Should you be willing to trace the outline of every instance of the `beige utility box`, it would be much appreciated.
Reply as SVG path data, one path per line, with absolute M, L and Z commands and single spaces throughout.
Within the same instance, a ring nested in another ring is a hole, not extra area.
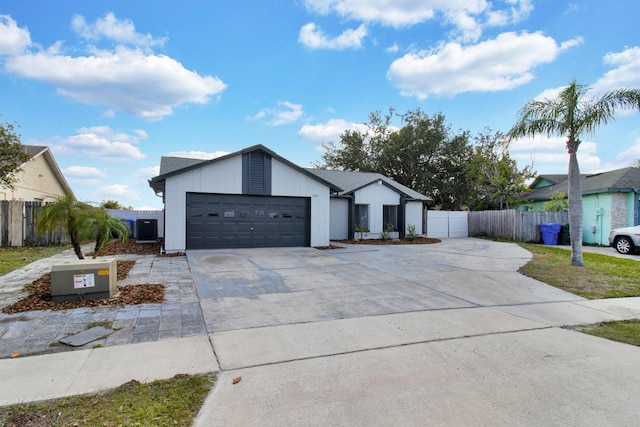
M 117 288 L 117 261 L 114 259 L 103 259 L 99 260 L 94 259 L 90 260 L 75 260 L 65 262 L 52 266 L 51 273 L 51 292 L 53 301 L 76 301 L 84 299 L 107 299 L 115 295 Z

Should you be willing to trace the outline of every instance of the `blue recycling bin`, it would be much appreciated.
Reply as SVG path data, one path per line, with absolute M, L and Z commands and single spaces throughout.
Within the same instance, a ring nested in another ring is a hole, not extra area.
M 561 224 L 557 223 L 548 223 L 546 224 L 540 224 L 539 226 L 542 237 L 543 243 L 546 245 L 558 245 L 558 235 L 561 229 Z

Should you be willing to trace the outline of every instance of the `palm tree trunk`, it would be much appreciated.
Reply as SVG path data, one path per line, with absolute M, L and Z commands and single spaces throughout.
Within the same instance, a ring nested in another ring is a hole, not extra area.
M 581 181 L 579 165 L 577 159 L 577 144 L 568 143 L 569 151 L 569 162 L 568 179 L 569 183 L 568 190 L 569 226 L 571 239 L 571 245 L 572 253 L 571 262 L 573 266 L 583 266 L 582 242 L 583 238 L 583 207 L 581 189 Z M 575 149 L 572 149 L 571 145 L 575 145 Z
M 83 256 L 80 243 L 78 235 L 73 234 L 69 237 L 71 237 L 71 243 L 75 253 L 79 260 L 80 259 L 84 259 L 84 254 Z

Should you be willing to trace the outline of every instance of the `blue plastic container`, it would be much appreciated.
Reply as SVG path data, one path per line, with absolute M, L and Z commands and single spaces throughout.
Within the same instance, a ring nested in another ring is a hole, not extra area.
M 546 224 L 540 224 L 539 226 L 542 237 L 543 243 L 546 245 L 558 245 L 558 235 L 561 229 L 561 224 L 557 223 L 548 223 Z

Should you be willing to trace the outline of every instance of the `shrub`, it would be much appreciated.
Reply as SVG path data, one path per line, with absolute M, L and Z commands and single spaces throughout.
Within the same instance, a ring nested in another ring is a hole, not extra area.
M 408 230 L 406 236 L 405 235 L 406 240 L 410 241 L 414 241 L 416 239 L 417 235 L 416 231 L 416 227 L 414 224 L 410 224 L 409 226 L 408 224 Z

